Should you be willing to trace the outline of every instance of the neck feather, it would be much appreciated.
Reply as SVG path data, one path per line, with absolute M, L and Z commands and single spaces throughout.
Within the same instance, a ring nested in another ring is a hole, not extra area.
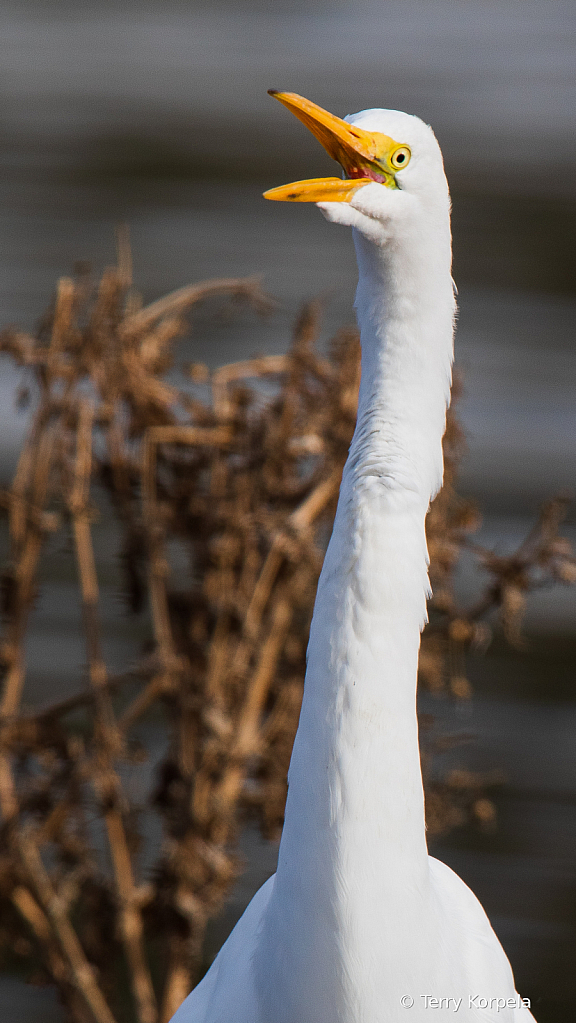
M 451 279 L 449 227 L 441 247 L 433 231 L 435 250 L 426 253 L 426 245 L 395 247 L 391 254 L 356 236 L 359 276 L 356 304 L 362 339 L 362 373 L 357 424 L 344 472 L 334 528 L 321 575 L 311 629 L 304 699 L 289 775 L 289 791 L 275 887 L 265 927 L 273 930 L 287 969 L 298 970 L 311 996 L 326 1004 L 343 1005 L 351 961 L 370 963 L 407 911 L 406 892 L 425 889 L 428 869 L 416 712 L 416 682 L 420 632 L 425 620 L 428 589 L 425 514 L 442 478 L 442 440 L 450 382 L 454 304 Z M 317 942 L 326 943 L 326 934 L 334 934 L 334 949 L 324 957 L 325 977 L 318 977 Z M 307 963 L 314 963 L 315 976 L 306 979 Z

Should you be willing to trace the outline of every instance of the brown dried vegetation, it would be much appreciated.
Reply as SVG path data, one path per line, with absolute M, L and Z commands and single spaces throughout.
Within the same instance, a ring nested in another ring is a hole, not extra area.
M 0 497 L 9 520 L 10 554 L 3 576 L 4 616 L 0 718 L 0 952 L 8 948 L 57 984 L 72 1019 L 80 1023 L 111 1023 L 121 1017 L 145 1023 L 168 1020 L 199 974 L 206 921 L 222 907 L 238 871 L 234 847 L 241 822 L 250 813 L 270 838 L 281 831 L 289 759 L 301 702 L 307 634 L 317 582 L 355 416 L 359 369 L 357 332 L 346 328 L 333 339 L 327 356 L 318 352 L 320 306 L 312 303 L 301 312 L 289 353 L 231 364 L 211 374 L 201 365 L 189 367 L 179 386 L 166 381 L 175 341 L 187 331 L 184 313 L 209 295 L 228 296 L 265 312 L 270 304 L 256 280 L 218 280 L 185 288 L 143 308 L 132 286 L 128 239 L 120 237 L 118 266 L 106 271 L 95 290 L 86 276 L 60 280 L 53 307 L 35 337 L 10 329 L 0 334 L 0 349 L 30 371 L 39 396 L 11 489 Z M 421 685 L 463 700 L 470 696 L 463 654 L 490 641 L 486 616 L 497 607 L 509 638 L 517 642 L 526 593 L 549 581 L 574 582 L 576 566 L 568 544 L 557 534 L 566 503 L 552 501 L 519 551 L 507 558 L 476 549 L 490 582 L 476 605 L 467 612 L 456 605 L 452 583 L 455 565 L 478 520 L 473 508 L 454 493 L 454 476 L 463 441 L 452 412 L 445 439 L 446 481 L 427 518 L 434 596 L 420 659 Z M 76 694 L 39 708 L 22 703 L 26 672 L 24 646 L 46 540 L 60 530 L 73 544 L 84 627 L 88 685 L 79 676 Z M 150 647 L 122 673 L 110 674 L 103 659 L 98 580 L 92 534 L 98 494 L 108 493 L 120 532 L 125 595 L 133 613 L 149 612 Z M 422 721 L 429 832 L 434 834 L 472 817 L 489 827 L 495 816 L 483 779 L 455 770 L 440 782 L 429 781 L 429 759 L 446 740 L 428 740 L 430 721 Z M 133 733 L 144 717 L 166 737 L 168 750 L 155 765 L 148 802 L 162 822 L 162 844 L 153 870 L 139 868 L 139 810 L 123 780 L 123 766 L 152 756 Z M 188 558 L 186 588 L 173 584 L 167 549 L 177 539 Z M 94 820 L 101 825 L 107 856 L 94 847 Z M 131 1008 L 120 1001 L 121 975 L 129 977 Z

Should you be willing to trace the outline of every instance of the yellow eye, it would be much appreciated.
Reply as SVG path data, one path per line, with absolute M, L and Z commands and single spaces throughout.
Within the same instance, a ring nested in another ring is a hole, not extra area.
M 409 163 L 411 156 L 411 150 L 406 146 L 402 146 L 395 150 L 390 159 L 393 167 L 397 170 L 403 169 Z

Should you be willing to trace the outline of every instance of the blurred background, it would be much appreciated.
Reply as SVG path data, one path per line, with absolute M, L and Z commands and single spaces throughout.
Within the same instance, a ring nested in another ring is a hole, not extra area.
M 469 442 L 459 489 L 476 500 L 484 516 L 480 540 L 508 552 L 528 529 L 542 500 L 561 490 L 574 490 L 576 478 L 574 314 L 576 310 L 576 10 L 571 2 L 520 0 L 293 1 L 274 7 L 262 0 L 182 3 L 176 1 L 5 2 L 0 13 L 0 322 L 34 329 L 59 277 L 86 260 L 98 271 L 114 258 L 114 225 L 125 220 L 131 229 L 136 283 L 147 301 L 196 279 L 259 274 L 280 303 L 271 320 L 224 325 L 199 319 L 185 354 L 212 366 L 249 355 L 285 351 L 295 313 L 303 300 L 322 293 L 326 299 L 326 333 L 352 319 L 356 269 L 350 232 L 326 223 L 314 207 L 263 202 L 262 189 L 294 179 L 333 173 L 329 159 L 305 129 L 266 94 L 269 87 L 298 91 L 340 116 L 370 106 L 389 106 L 415 113 L 433 125 L 444 153 L 453 198 L 454 274 L 460 292 L 457 358 L 466 382 L 460 412 Z M 514 965 L 519 991 L 530 997 L 537 1020 L 571 1021 L 576 993 L 576 601 L 574 591 L 558 589 L 531 599 L 524 650 L 512 651 L 498 640 L 470 669 L 476 693 L 465 726 L 477 739 L 458 759 L 474 770 L 501 769 L 507 781 L 499 800 L 499 826 L 493 834 L 456 831 L 432 849 L 466 880 L 481 899 Z M 81 647 L 63 607 L 35 617 L 36 645 L 30 655 L 47 670 L 37 700 L 46 700 L 52 650 L 63 663 L 82 661 Z M 0 382 L 0 471 L 3 486 L 9 481 L 26 427 L 26 415 L 15 411 L 14 394 L 21 375 L 3 360 Z M 50 990 L 28 988 L 9 977 L 0 980 L 0 1022 L 64 1019 Z M 274 869 L 276 849 L 248 833 L 243 841 L 248 866 L 229 911 L 210 932 L 214 951 L 256 886 Z M 463 727 L 452 705 L 436 702 L 429 708 L 450 727 Z M 460 583 L 464 595 L 474 586 L 464 564 Z M 573 514 L 566 533 L 576 535 Z

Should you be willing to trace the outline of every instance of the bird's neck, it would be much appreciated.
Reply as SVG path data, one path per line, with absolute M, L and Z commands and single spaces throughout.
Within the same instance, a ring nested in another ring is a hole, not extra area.
M 356 303 L 362 342 L 362 371 L 357 424 L 344 472 L 334 527 L 319 584 L 311 630 L 303 705 L 289 773 L 289 791 L 276 880 L 278 904 L 288 908 L 289 919 L 276 926 L 305 930 L 291 937 L 302 948 L 321 940 L 333 932 L 345 955 L 381 938 L 407 910 L 405 893 L 425 888 L 427 875 L 424 806 L 417 731 L 416 686 L 420 633 L 425 619 L 428 588 L 425 518 L 431 496 L 440 487 L 442 475 L 442 439 L 450 381 L 454 303 L 451 284 L 449 229 L 443 246 L 427 252 L 419 237 L 418 259 L 396 247 L 391 256 L 357 236 L 359 283 Z M 334 985 L 343 970 L 335 966 Z

